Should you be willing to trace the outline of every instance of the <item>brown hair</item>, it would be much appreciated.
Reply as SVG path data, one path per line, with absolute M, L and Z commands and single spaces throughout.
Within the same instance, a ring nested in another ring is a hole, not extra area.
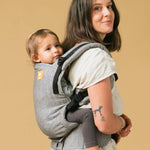
M 107 34 L 103 42 L 98 35 L 98 33 L 94 30 L 91 19 L 93 4 L 93 0 L 72 0 L 72 1 L 69 12 L 67 24 L 66 29 L 66 33 L 65 38 L 62 45 L 63 45 L 63 49 L 66 51 L 73 47 L 76 43 L 83 41 L 94 42 L 99 42 L 103 44 L 107 47 L 110 52 L 113 51 L 120 50 L 121 44 L 121 38 L 118 30 L 118 26 L 120 21 L 120 16 L 115 4 L 113 0 L 111 0 L 112 2 L 112 8 L 114 12 L 115 16 L 113 31 L 111 33 Z
M 38 30 L 29 36 L 29 37 L 26 42 L 26 50 L 30 58 L 31 58 L 32 53 L 33 54 L 37 54 L 38 39 L 40 38 L 44 38 L 49 34 L 53 34 L 51 35 L 57 36 L 55 37 L 59 40 L 58 36 L 52 31 L 48 29 L 41 29 L 39 30 Z

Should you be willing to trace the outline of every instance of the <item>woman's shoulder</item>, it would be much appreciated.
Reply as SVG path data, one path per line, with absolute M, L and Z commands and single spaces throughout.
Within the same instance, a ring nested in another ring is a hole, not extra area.
M 91 48 L 82 54 L 71 66 L 69 74 L 69 78 L 71 81 L 74 87 L 75 87 L 78 85 L 83 85 L 83 86 L 79 88 L 83 88 L 87 87 L 92 84 L 98 82 L 107 77 L 111 75 L 116 72 L 116 67 L 115 62 L 110 55 L 103 50 L 99 48 Z
M 112 55 L 110 55 L 102 49 L 100 48 L 91 48 L 89 49 L 82 54 L 72 65 L 71 68 L 73 68 L 77 70 L 80 68 L 81 71 L 82 69 L 88 71 L 96 69 L 97 71 L 97 68 L 101 69 L 106 66 L 115 66 L 115 62 L 111 56 Z
M 112 61 L 113 59 L 112 58 L 107 52 L 100 48 L 91 48 L 87 50 L 76 60 L 79 61 L 86 63 L 97 63 L 95 62 L 100 63 L 102 61 Z

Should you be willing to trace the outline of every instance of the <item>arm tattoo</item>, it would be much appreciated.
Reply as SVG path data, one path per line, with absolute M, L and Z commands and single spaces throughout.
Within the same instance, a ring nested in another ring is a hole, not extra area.
M 105 119 L 101 112 L 101 110 L 103 107 L 104 106 L 99 106 L 99 108 L 94 110 L 93 112 L 96 118 L 96 114 L 98 111 L 101 117 L 102 117 L 101 120 L 104 121 L 105 121 Z

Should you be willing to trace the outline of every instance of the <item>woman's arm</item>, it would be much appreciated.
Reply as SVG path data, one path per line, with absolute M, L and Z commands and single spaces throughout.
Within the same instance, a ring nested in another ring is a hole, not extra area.
M 88 92 L 92 109 L 93 111 L 95 124 L 100 131 L 106 134 L 111 134 L 119 132 L 125 127 L 125 120 L 121 117 L 119 117 L 113 114 L 113 109 L 112 98 L 110 82 L 110 78 L 107 78 L 103 80 L 92 86 L 88 88 Z

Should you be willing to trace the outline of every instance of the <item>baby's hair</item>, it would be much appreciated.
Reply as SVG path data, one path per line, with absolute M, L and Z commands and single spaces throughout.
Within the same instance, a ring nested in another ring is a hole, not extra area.
M 56 36 L 56 37 L 58 40 L 59 42 L 59 39 L 57 35 L 52 31 L 48 29 L 42 29 L 38 30 L 29 36 L 29 37 L 26 42 L 26 50 L 30 58 L 31 58 L 32 55 L 37 54 L 38 39 L 40 38 L 44 38 L 49 34 Z M 32 62 L 34 63 L 33 60 Z

